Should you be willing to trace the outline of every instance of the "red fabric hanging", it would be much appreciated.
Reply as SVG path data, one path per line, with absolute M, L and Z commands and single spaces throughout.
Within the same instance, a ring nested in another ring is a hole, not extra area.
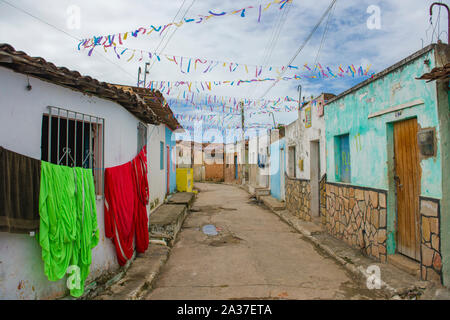
M 147 170 L 147 150 L 145 145 L 136 158 L 132 160 L 133 172 L 133 176 L 136 187 L 136 208 L 135 212 L 136 214 L 135 218 L 136 224 L 136 248 L 137 252 L 142 253 L 147 250 L 149 243 L 148 218 L 146 207 L 149 201 L 149 190 Z
M 126 264 L 127 260 L 131 259 L 134 251 L 133 240 L 136 239 L 135 243 L 137 252 L 142 253 L 146 251 L 149 244 L 148 221 L 146 206 L 149 201 L 149 190 L 147 174 L 147 151 L 145 145 L 140 153 L 130 162 L 123 165 L 105 169 L 105 233 L 107 237 L 112 239 L 115 246 L 119 264 L 122 266 Z
M 105 169 L 105 233 L 107 237 L 112 239 L 115 245 L 119 264 L 122 266 L 131 258 L 134 250 L 133 245 L 135 226 L 135 219 L 136 197 L 135 184 L 133 178 L 133 170 L 131 162 L 122 165 Z

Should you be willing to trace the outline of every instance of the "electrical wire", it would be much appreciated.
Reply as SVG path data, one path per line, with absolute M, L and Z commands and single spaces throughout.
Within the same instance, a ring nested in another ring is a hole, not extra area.
M 288 66 L 291 65 L 296 58 L 304 48 L 323 21 L 329 12 L 333 7 L 335 3 L 338 0 L 332 0 L 331 4 L 328 7 L 318 22 L 312 30 L 308 36 L 298 49 L 294 55 L 286 65 L 286 70 L 282 71 L 278 78 L 280 78 L 283 76 L 286 71 Z M 260 98 L 262 98 L 280 81 L 278 80 L 277 80 L 270 86 Z
M 277 21 L 274 28 L 272 29 L 272 33 L 266 46 L 263 57 L 262 62 L 259 66 L 266 66 L 271 57 L 272 53 L 273 53 L 273 49 L 276 45 L 278 41 L 279 36 L 286 20 L 288 8 L 290 10 L 292 3 L 288 2 L 288 7 L 279 14 Z M 248 94 L 251 97 L 257 89 L 260 83 L 256 83 L 254 87 L 251 88 Z
M 177 27 L 171 34 L 165 44 L 163 48 L 160 50 L 158 55 L 161 55 L 162 53 L 165 49 L 178 29 Z M 181 19 L 182 20 L 184 19 L 189 11 L 192 7 L 196 0 L 193 0 L 190 6 L 188 7 L 183 16 Z M 175 21 L 176 17 L 180 11 L 186 0 L 184 0 L 181 7 L 180 8 L 178 13 L 177 11 L 177 15 L 174 17 L 173 21 Z M 150 71 L 154 64 L 155 64 L 156 60 L 154 60 L 152 64 L 150 66 L 148 70 Z M 163 38 L 162 41 L 159 43 L 162 44 Z M 155 52 L 157 52 L 156 49 Z M 167 32 L 166 35 L 168 34 Z M 159 48 L 159 45 L 158 46 Z
M 336 4 L 335 4 L 330 12 L 325 26 L 324 31 L 319 48 L 316 55 L 313 66 L 314 66 L 317 64 L 319 56 L 324 44 L 329 27 L 330 22 L 336 8 Z
M 19 11 L 52 28 L 64 34 L 69 37 L 78 41 L 82 41 L 80 39 L 58 27 L 38 17 L 23 9 L 12 4 L 7 1 L 3 0 L 0 0 L 2 2 Z M 136 77 L 124 69 L 120 66 L 110 60 L 107 56 L 102 53 L 102 56 L 100 56 L 109 62 L 122 70 L 122 71 L 133 79 Z

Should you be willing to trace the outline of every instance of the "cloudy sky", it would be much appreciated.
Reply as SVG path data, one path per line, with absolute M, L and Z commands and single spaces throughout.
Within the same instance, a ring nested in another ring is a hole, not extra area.
M 135 0 L 81 0 L 8 0 L 15 8 L 0 0 L 0 42 L 6 43 L 33 56 L 40 56 L 54 63 L 93 77 L 101 81 L 132 85 L 136 84 L 138 66 L 143 67 L 147 59 L 146 54 L 140 62 L 140 50 L 152 52 L 163 49 L 162 54 L 240 63 L 240 67 L 234 72 L 230 72 L 228 67 L 219 66 L 211 72 L 203 73 L 200 68 L 183 74 L 178 66 L 166 59 L 152 65 L 148 78 L 157 81 L 217 81 L 247 79 L 255 78 L 254 70 L 247 73 L 241 64 L 280 66 L 287 65 L 330 4 L 332 0 L 295 0 L 280 11 L 275 5 L 263 13 L 258 24 L 258 6 L 266 4 L 271 0 L 174 0 L 170 1 L 156 0 L 141 1 Z M 311 66 L 316 59 L 323 66 L 329 66 L 333 71 L 340 65 L 371 66 L 369 71 L 378 72 L 440 38 L 447 41 L 447 17 L 445 12 L 435 8 L 432 26 L 429 17 L 429 10 L 432 0 L 337 0 L 336 5 L 292 64 L 301 66 L 307 63 Z M 281 81 L 268 91 L 273 82 L 268 82 L 215 87 L 207 94 L 212 95 L 253 99 L 277 99 L 281 97 L 298 97 L 297 87 L 300 83 L 303 88 L 303 96 L 316 96 L 323 92 L 338 94 L 366 78 L 344 79 L 309 79 Z M 122 46 L 137 49 L 134 60 L 127 61 L 133 51 L 128 51 L 118 60 L 113 50 L 95 49 L 90 58 L 85 51 L 76 49 L 80 39 L 129 31 L 137 28 L 162 25 L 185 18 L 196 18 L 200 15 L 207 15 L 210 10 L 216 13 L 236 10 L 253 5 L 256 9 L 247 11 L 244 19 L 238 14 L 214 18 L 201 23 L 187 23 L 178 28 L 172 28 L 161 36 L 155 33 L 126 41 Z M 371 5 L 380 9 L 380 28 L 368 28 L 367 20 L 371 18 L 373 11 L 367 12 Z M 274 114 L 278 123 L 291 123 L 296 117 L 296 112 L 279 112 Z M 249 123 L 272 122 L 268 113 L 248 118 Z M 193 109 L 179 104 L 172 106 L 176 113 L 194 114 Z M 275 77 L 276 73 L 267 69 L 262 72 L 260 78 Z M 79 26 L 74 19 L 74 7 L 80 10 Z M 295 70 L 287 71 L 284 76 L 293 77 Z M 231 123 L 239 123 L 239 117 L 226 120 Z M 170 94 L 178 97 L 183 91 L 179 90 Z M 328 30 L 322 43 L 323 35 L 328 20 Z

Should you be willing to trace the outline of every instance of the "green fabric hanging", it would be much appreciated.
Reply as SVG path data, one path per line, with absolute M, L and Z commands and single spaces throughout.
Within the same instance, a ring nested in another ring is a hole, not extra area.
M 69 277 L 74 285 L 70 291 L 72 296 L 78 297 L 83 294 L 85 281 L 89 273 L 92 249 L 98 244 L 99 237 L 95 199 L 95 189 L 91 169 L 73 168 L 56 165 L 42 161 L 41 166 L 41 182 L 39 202 L 40 226 L 38 240 L 42 248 L 42 258 L 44 262 L 44 271 L 49 281 L 57 281 L 61 279 L 69 272 Z M 77 266 L 80 272 L 78 278 L 76 273 L 77 269 L 69 266 Z M 76 288 L 77 279 L 80 286 Z

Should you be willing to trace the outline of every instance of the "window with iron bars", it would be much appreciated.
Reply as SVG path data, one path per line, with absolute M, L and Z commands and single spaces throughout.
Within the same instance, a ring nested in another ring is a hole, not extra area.
M 48 113 L 43 115 L 42 123 L 41 146 L 41 159 L 51 163 L 73 167 L 91 168 L 93 171 L 96 195 L 104 195 L 104 136 L 105 120 L 98 117 L 57 107 L 49 106 Z
M 147 143 L 147 126 L 141 122 L 139 122 L 138 127 L 138 148 L 137 152 L 139 153 L 142 149 Z

